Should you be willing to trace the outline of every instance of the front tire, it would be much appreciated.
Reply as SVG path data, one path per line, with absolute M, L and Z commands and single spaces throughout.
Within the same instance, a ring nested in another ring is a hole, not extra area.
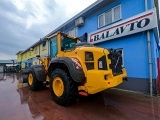
M 51 95 L 54 101 L 58 104 L 64 106 L 68 105 L 74 102 L 75 101 L 76 101 L 78 93 L 78 88 L 76 82 L 68 75 L 67 74 L 64 70 L 60 69 L 56 69 L 52 72 L 51 76 L 50 87 Z
M 36 76 L 35 75 L 33 70 L 31 69 L 28 74 L 28 81 L 29 89 L 33 91 L 35 91 L 39 89 L 43 86 L 43 82 L 37 80 Z

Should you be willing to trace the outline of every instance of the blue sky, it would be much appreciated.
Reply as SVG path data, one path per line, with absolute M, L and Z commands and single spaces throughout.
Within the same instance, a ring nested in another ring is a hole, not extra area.
M 91 4 L 97 0 L 75 0 L 62 0 L 0 0 L 0 60 L 15 59 L 16 59 L 16 53 L 21 50 L 24 50 L 49 33 L 65 22 L 72 17 L 84 9 Z

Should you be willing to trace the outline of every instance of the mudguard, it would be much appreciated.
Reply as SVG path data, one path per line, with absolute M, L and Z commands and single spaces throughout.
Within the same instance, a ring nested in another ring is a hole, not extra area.
M 30 70 L 30 68 L 24 68 L 26 69 L 22 69 L 22 73 L 23 83 L 27 83 L 28 79 L 28 74 Z
M 85 76 L 83 70 L 84 69 L 76 69 L 76 65 L 75 64 L 71 59 L 72 58 L 65 57 L 62 57 L 58 58 L 53 58 L 51 61 L 51 63 L 49 69 L 50 74 L 49 72 L 50 75 L 52 71 L 52 67 L 57 66 L 59 65 L 57 64 L 62 64 L 66 65 L 73 80 L 77 82 L 84 82 L 85 80 Z
M 34 65 L 32 66 L 31 67 L 32 71 L 33 70 L 38 81 L 45 81 L 47 76 L 47 74 L 45 72 L 44 66 L 42 65 Z

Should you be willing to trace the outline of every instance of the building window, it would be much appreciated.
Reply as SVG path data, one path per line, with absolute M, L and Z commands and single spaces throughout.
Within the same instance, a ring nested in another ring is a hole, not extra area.
M 101 27 L 105 25 L 105 18 L 104 20 L 105 16 L 104 18 L 104 13 L 98 16 L 100 17 L 98 19 L 99 23 L 99 27 Z
M 46 50 L 46 41 L 43 41 L 42 46 L 42 50 Z
M 112 10 L 110 10 L 106 12 L 105 15 L 105 25 L 112 23 L 113 19 L 112 21 Z
M 38 52 L 38 50 L 36 46 L 35 48 L 35 54 L 39 53 Z
M 120 19 L 121 19 L 121 14 L 120 10 L 121 12 L 120 6 L 121 5 L 117 6 L 113 9 L 114 18 L 113 16 L 114 20 L 115 21 L 116 21 Z
M 77 37 L 78 35 L 77 36 L 78 30 L 77 32 L 77 27 L 74 28 L 67 32 L 67 34 L 68 34 L 73 37 Z
M 27 53 L 25 53 L 25 58 L 27 58 Z
M 117 21 L 121 19 L 121 5 L 119 5 L 103 13 L 98 16 L 98 28 L 99 28 L 112 23 Z

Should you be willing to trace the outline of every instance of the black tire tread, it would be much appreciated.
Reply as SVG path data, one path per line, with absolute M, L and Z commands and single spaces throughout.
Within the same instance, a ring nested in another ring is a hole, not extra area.
M 56 69 L 52 72 L 51 77 L 50 87 L 51 95 L 53 99 L 56 103 L 61 105 L 64 106 L 70 105 L 72 103 L 76 101 L 78 93 L 78 90 L 77 83 L 74 81 L 72 79 L 65 71 L 59 68 Z M 64 85 L 65 83 L 64 88 L 65 86 L 64 90 L 65 90 L 62 96 L 63 97 L 59 97 L 55 95 L 53 90 L 52 87 L 53 78 L 57 76 L 58 75 L 60 77 L 65 78 L 63 79 L 64 81 L 62 82 L 65 82 Z M 66 86 L 67 85 L 69 86 Z
M 28 84 L 29 86 L 29 89 L 32 91 L 36 91 L 40 89 L 41 87 L 42 89 L 43 83 L 43 82 L 37 80 L 37 79 L 33 70 L 31 68 L 28 74 L 29 77 L 29 74 L 32 74 L 33 78 L 33 84 L 31 85 L 29 85 L 29 83 Z M 27 81 L 28 82 L 28 79 Z

